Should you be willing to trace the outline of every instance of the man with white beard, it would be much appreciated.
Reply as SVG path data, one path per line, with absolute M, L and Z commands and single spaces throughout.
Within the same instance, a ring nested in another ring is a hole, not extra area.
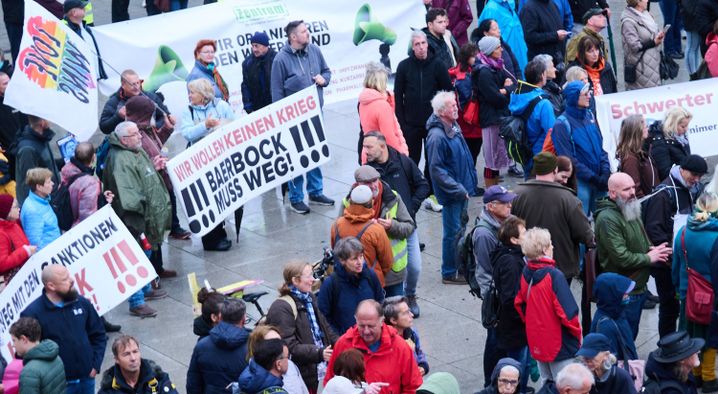
M 645 231 L 641 219 L 641 206 L 635 194 L 635 184 L 632 177 L 625 173 L 619 172 L 610 176 L 608 183 L 608 197 L 599 200 L 597 204 L 595 232 L 597 240 L 598 258 L 603 272 L 614 272 L 630 278 L 637 283 L 626 301 L 625 314 L 633 333 L 634 340 L 638 332 L 642 307 L 646 297 L 647 283 L 652 265 L 670 264 L 669 258 L 672 249 L 665 243 L 652 247 Z

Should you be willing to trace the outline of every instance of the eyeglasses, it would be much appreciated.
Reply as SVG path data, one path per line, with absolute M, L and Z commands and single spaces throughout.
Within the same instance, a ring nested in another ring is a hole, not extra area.
M 209 50 L 204 50 L 199 52 L 201 54 L 215 54 L 215 51 L 211 50 L 207 51 Z
M 514 386 L 518 385 L 519 381 L 517 380 L 512 380 L 500 378 L 499 377 L 498 382 L 501 384 L 505 385 Z

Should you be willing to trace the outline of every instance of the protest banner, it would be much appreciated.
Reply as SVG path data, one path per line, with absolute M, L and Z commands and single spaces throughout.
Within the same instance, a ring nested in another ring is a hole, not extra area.
M 188 218 L 190 231 L 198 235 L 204 235 L 249 200 L 294 178 L 328 161 L 330 157 L 316 86 L 312 86 L 219 128 L 167 162 L 167 168 L 175 192 Z
M 600 96 L 596 97 L 597 120 L 602 132 L 604 148 L 607 152 L 614 172 L 618 165 L 615 155 L 616 149 L 619 139 L 621 122 L 628 116 L 634 114 L 642 114 L 649 125 L 654 121 L 663 121 L 665 113 L 671 108 L 680 106 L 692 113 L 693 117 L 689 125 L 687 135 L 690 142 L 692 153 L 706 157 L 718 155 L 718 146 L 715 142 L 718 138 L 718 119 L 715 115 L 718 111 L 718 78 L 667 85 Z
M 153 267 L 143 251 L 111 207 L 107 205 L 77 225 L 31 257 L 22 267 L 0 294 L 0 339 L 2 343 L 0 351 L 7 361 L 11 359 L 9 327 L 20 317 L 20 313 L 33 301 L 42 294 L 41 274 L 44 267 L 50 264 L 60 264 L 68 268 L 75 286 L 79 293 L 93 304 L 100 315 L 111 310 L 156 277 Z
M 257 31 L 268 33 L 271 49 L 278 51 L 287 44 L 284 28 L 290 20 L 304 20 L 311 33 L 311 42 L 319 46 L 332 73 L 330 84 L 323 90 L 326 104 L 355 98 L 362 87 L 366 64 L 370 61 L 381 62 L 395 71 L 399 62 L 407 56 L 412 29 L 426 27 L 424 18 L 426 11 L 421 1 L 314 0 L 309 3 L 284 0 L 227 0 L 220 2 L 159 15 L 100 26 L 93 29 L 104 60 L 118 70 L 133 69 L 145 80 L 143 87 L 147 90 L 160 89 L 165 95 L 170 110 L 185 109 L 187 104 L 185 80 L 195 63 L 194 52 L 196 43 L 201 39 L 217 40 L 215 62 L 230 91 L 230 103 L 236 111 L 243 109 L 241 97 L 242 61 L 251 55 L 251 36 Z M 119 89 L 119 75 L 109 75 L 110 79 L 101 83 L 103 93 L 109 95 Z M 172 105 L 179 97 L 182 101 L 179 105 Z
M 96 79 L 96 57 L 92 42 L 86 42 L 62 22 L 34 1 L 26 1 L 25 5 L 23 35 L 18 57 L 15 61 L 16 68 L 5 93 L 5 104 L 11 106 L 24 113 L 38 116 L 55 123 L 72 133 L 82 142 L 90 138 L 97 128 L 98 122 L 98 89 Z

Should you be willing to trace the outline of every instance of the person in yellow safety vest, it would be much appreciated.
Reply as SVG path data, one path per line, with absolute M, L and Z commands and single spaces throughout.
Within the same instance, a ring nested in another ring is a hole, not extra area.
M 379 172 L 371 166 L 363 165 L 356 170 L 354 175 L 356 183 L 352 187 L 359 185 L 366 185 L 372 190 L 374 199 L 375 219 L 385 230 L 390 240 L 394 259 L 391 271 L 385 277 L 385 284 L 384 289 L 387 297 L 399 295 L 404 295 L 404 280 L 408 259 L 407 239 L 415 229 L 416 225 L 400 196 L 386 183 L 381 180 Z M 346 197 L 343 201 L 343 207 L 347 207 L 350 201 Z M 340 215 L 344 212 L 342 208 Z
M 96 41 L 92 32 L 87 26 L 86 18 L 87 16 L 86 11 L 88 7 L 92 10 L 92 6 L 88 2 L 80 0 L 66 0 L 63 5 L 64 16 L 63 21 L 66 25 L 88 43 L 92 43 L 92 48 L 97 56 L 96 69 L 98 79 L 108 79 L 104 69 L 101 56 Z M 94 17 L 90 14 L 90 18 L 94 19 Z
M 84 8 L 85 12 L 85 17 L 84 15 L 83 22 L 84 20 L 86 26 L 93 26 L 94 28 L 94 16 L 93 7 L 91 1 L 87 1 L 87 3 Z

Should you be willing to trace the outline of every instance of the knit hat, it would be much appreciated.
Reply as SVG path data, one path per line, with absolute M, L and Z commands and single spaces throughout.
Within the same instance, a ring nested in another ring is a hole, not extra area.
M 479 42 L 478 44 L 480 52 L 487 56 L 494 52 L 501 44 L 500 39 L 492 36 L 484 36 Z
M 553 153 L 549 152 L 541 152 L 533 157 L 533 170 L 536 175 L 546 175 L 552 173 L 556 169 L 557 165 L 557 157 Z
M 6 219 L 9 214 L 13 204 L 14 199 L 11 195 L 7 194 L 0 194 L 0 219 Z
M 141 124 L 148 124 L 155 110 L 155 102 L 143 95 L 138 95 L 130 98 L 125 104 L 126 116 L 126 120 Z
M 75 8 L 82 8 L 84 9 L 86 5 L 86 1 L 76 0 L 66 0 L 63 5 L 63 10 L 64 14 L 66 14 L 71 10 Z
M 269 46 L 269 38 L 267 34 L 263 32 L 258 31 L 254 33 L 255 34 L 251 37 L 250 41 L 253 45 L 255 43 L 260 44 L 264 46 Z
M 354 176 L 356 182 L 372 182 L 380 178 L 379 172 L 374 168 L 368 165 L 363 165 L 355 171 Z
M 706 160 L 702 157 L 698 155 L 693 154 L 684 158 L 680 165 L 682 169 L 689 171 L 695 174 L 702 175 L 706 174 L 708 171 Z
M 368 186 L 364 185 L 359 185 L 352 190 L 350 196 L 351 203 L 363 205 L 368 203 L 372 201 L 373 197 L 372 190 Z

